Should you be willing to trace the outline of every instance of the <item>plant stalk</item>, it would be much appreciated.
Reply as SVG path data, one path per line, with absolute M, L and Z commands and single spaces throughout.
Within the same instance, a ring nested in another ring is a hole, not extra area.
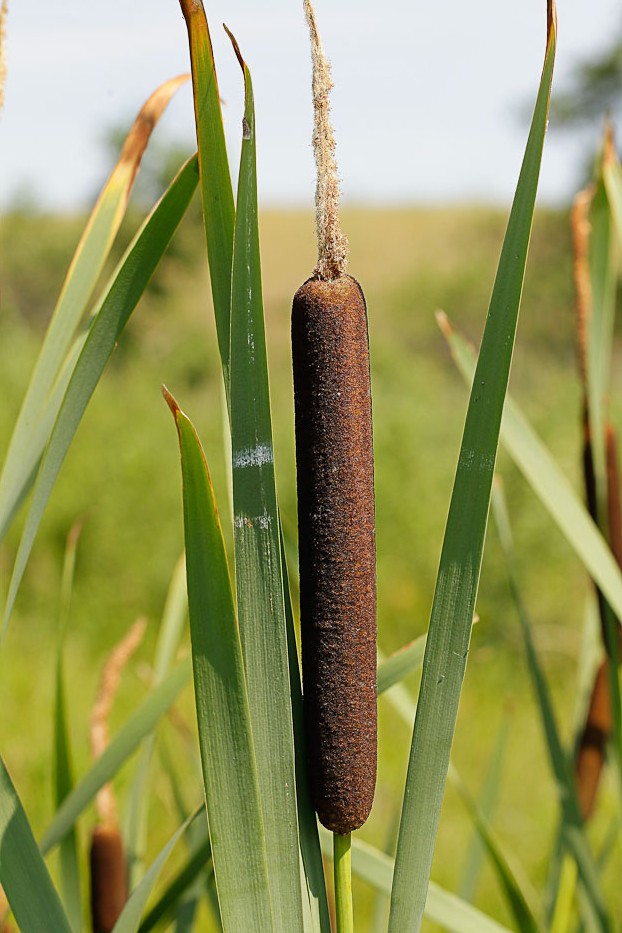
M 334 847 L 334 876 L 336 915 L 336 933 L 354 933 L 351 875 L 351 833 L 343 834 L 333 833 Z

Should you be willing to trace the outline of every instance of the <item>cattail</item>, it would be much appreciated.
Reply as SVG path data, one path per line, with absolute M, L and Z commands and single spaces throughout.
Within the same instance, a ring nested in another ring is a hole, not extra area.
M 596 796 L 606 756 L 606 747 L 612 728 L 612 719 L 609 680 L 609 660 L 605 657 L 599 666 L 596 674 L 585 725 L 579 741 L 575 763 L 575 772 L 578 798 L 583 819 L 587 820 L 593 812 Z
M 121 833 L 116 823 L 111 825 L 102 824 L 95 827 L 91 837 L 90 860 L 91 894 L 91 910 L 93 933 L 111 933 L 126 903 L 128 891 L 126 858 Z
M 127 863 L 122 836 L 118 823 L 115 797 L 111 784 L 107 783 L 98 792 L 96 802 L 99 823 L 92 831 L 90 850 L 91 911 L 93 933 L 111 933 L 123 909 L 128 897 L 128 880 Z M 94 760 L 99 758 L 108 745 L 108 718 L 124 667 L 141 642 L 145 631 L 146 619 L 140 618 L 111 653 L 105 664 L 91 718 L 91 747 Z
M 371 400 L 366 303 L 359 283 L 345 272 L 348 244 L 339 229 L 337 216 L 338 190 L 332 130 L 328 118 L 329 67 L 323 53 L 310 3 L 304 0 L 312 40 L 315 125 L 313 142 L 318 174 L 316 209 L 319 257 L 314 275 L 295 293 L 292 314 L 292 345 L 295 401 L 303 683 L 307 754 L 312 794 L 320 820 L 330 830 L 344 835 L 364 823 L 373 803 L 376 774 L 376 640 L 375 543 Z

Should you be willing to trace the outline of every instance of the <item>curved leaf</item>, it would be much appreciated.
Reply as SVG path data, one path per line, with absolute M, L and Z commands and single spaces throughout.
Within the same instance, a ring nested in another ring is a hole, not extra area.
M 186 210 L 197 184 L 197 162 L 195 156 L 184 166 L 148 217 L 128 248 L 102 299 L 70 380 L 41 464 L 25 526 L 22 535 L 9 587 L 3 625 L 5 631 L 41 519 L 53 487 L 83 414 L 119 337 L 136 306 Z

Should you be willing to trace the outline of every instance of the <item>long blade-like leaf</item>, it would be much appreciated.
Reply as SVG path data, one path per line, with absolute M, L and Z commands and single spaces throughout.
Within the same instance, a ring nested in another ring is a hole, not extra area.
M 77 543 L 81 526 L 75 525 L 70 531 L 67 541 L 62 578 L 58 645 L 57 649 L 54 718 L 54 770 L 53 779 L 56 808 L 60 806 L 67 795 L 73 790 L 74 782 L 70 736 L 67 719 L 64 667 L 64 642 L 74 575 Z M 61 842 L 59 855 L 61 891 L 66 912 L 73 929 L 77 931 L 81 928 L 82 905 L 77 834 L 75 826 Z
M 576 860 L 584 890 L 592 906 L 598 929 L 604 931 L 612 929 L 605 907 L 598 880 L 598 872 L 585 835 L 574 783 L 559 735 L 549 689 L 540 665 L 533 641 L 529 620 L 520 593 L 514 570 L 512 542 L 508 516 L 500 486 L 496 486 L 493 492 L 493 506 L 495 519 L 502 547 L 506 557 L 512 593 L 518 611 L 530 673 L 537 699 L 552 770 L 556 780 L 562 817 L 562 839 Z
M 136 933 L 139 928 L 141 919 L 151 892 L 164 865 L 175 845 L 190 823 L 199 814 L 195 813 L 188 820 L 183 823 L 166 844 L 147 871 L 138 886 L 133 890 L 118 919 L 113 929 L 113 933 Z
M 40 933 L 44 930 L 53 930 L 57 933 L 71 933 L 71 928 L 37 845 L 27 818 L 3 760 L 0 757 L 0 881 L 22 933 Z
M 379 658 L 377 673 L 377 693 L 380 695 L 398 683 L 410 674 L 420 669 L 423 663 L 426 641 L 426 636 L 422 635 L 387 658 Z
M 622 619 L 622 574 L 604 539 L 567 479 L 514 401 L 508 395 L 506 399 L 501 430 L 501 439 L 507 451 L 559 528 L 618 616 Z M 453 329 L 445 317 L 439 317 L 439 323 L 448 342 L 458 367 L 467 382 L 472 382 L 475 365 L 475 354 L 461 335 Z
M 468 410 L 444 539 L 426 647 L 397 848 L 389 927 L 391 933 L 419 931 L 423 916 L 431 864 L 465 668 L 480 570 L 503 406 L 506 393 L 528 249 L 548 111 L 556 41 L 555 11 L 552 2 L 549 7 L 547 52 L 527 146 L 497 272 Z
M 242 651 L 222 531 L 206 462 L 194 428 L 166 390 L 165 397 L 175 418 L 181 450 L 187 578 L 196 704 L 207 811 L 215 875 L 223 924 L 227 931 L 245 930 L 264 931 L 288 927 L 273 927 L 266 847 Z
M 509 909 L 513 914 L 519 930 L 523 933 L 536 933 L 540 928 L 515 877 L 512 872 L 503 853 L 495 839 L 485 818 L 475 803 L 463 782 L 454 770 L 452 785 L 457 788 L 491 862 L 507 903 Z
M 235 210 L 231 180 L 225 142 L 217 77 L 214 62 L 210 35 L 202 0 L 180 0 L 188 31 L 192 72 L 196 130 L 199 158 L 200 181 L 211 284 L 218 341 L 227 401 L 229 396 L 230 323 L 231 274 L 233 249 Z
M 40 842 L 41 851 L 45 854 L 58 844 L 70 830 L 81 813 L 104 784 L 112 779 L 121 766 L 136 749 L 143 738 L 151 732 L 175 701 L 190 678 L 190 664 L 185 660 L 179 664 L 158 687 L 152 690 L 145 699 L 126 720 L 102 754 L 63 801 Z
M 144 223 L 129 247 L 101 301 L 87 339 L 83 347 L 68 386 L 42 462 L 16 558 L 6 603 L 3 627 L 5 631 L 36 534 L 51 492 L 79 423 L 117 341 L 139 300 L 186 210 L 198 182 L 196 156 L 184 166 Z
M 234 530 L 237 602 L 261 796 L 275 924 L 278 930 L 301 930 L 303 922 L 293 736 L 283 578 L 276 493 L 259 250 L 257 202 L 254 101 L 250 74 L 234 41 L 234 46 L 244 73 L 245 91 L 244 127 L 237 199 L 232 278 L 230 398 L 233 480 Z
M 154 740 L 153 736 L 145 742 L 137 765 L 135 778 L 132 785 L 125 823 L 124 839 L 127 845 L 130 885 L 134 885 L 142 873 L 147 831 L 147 812 L 149 803 L 148 788 L 148 780 Z M 185 554 L 178 561 L 171 579 L 156 645 L 153 674 L 153 685 L 157 686 L 161 683 L 171 667 L 177 650 L 182 629 L 187 617 L 187 596 L 185 570 Z
M 511 933 L 508 929 L 459 898 L 430 881 L 425 908 L 425 914 L 428 919 L 453 933 Z M 353 873 L 377 889 L 387 894 L 391 893 L 394 870 L 394 862 L 388 855 L 357 838 L 352 839 L 352 869 Z M 320 835 L 323 852 L 327 858 L 332 857 L 333 840 L 331 834 L 322 828 Z
M 174 93 L 189 77 L 185 75 L 166 82 L 152 94 L 139 113 L 124 144 L 120 157 L 94 207 L 72 260 L 21 408 L 0 477 L 0 540 L 4 536 L 29 486 L 48 437 L 53 418 L 44 417 L 48 404 L 48 397 L 63 365 L 66 353 L 89 302 L 124 215 L 137 171 L 152 131 Z
M 144 918 L 140 926 L 140 933 L 147 933 L 171 914 L 187 891 L 196 881 L 199 876 L 211 863 L 211 845 L 207 837 L 205 842 L 191 855 L 169 883 L 165 890 Z

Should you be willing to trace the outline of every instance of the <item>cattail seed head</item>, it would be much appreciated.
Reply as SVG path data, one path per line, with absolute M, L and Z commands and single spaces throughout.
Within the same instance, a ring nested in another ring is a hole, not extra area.
M 292 337 L 296 425 L 302 660 L 307 757 L 313 798 L 321 822 L 329 829 L 344 835 L 359 827 L 368 816 L 373 801 L 376 773 L 376 644 L 375 541 L 371 399 L 366 306 L 360 285 L 351 276 L 343 275 L 329 282 L 313 277 L 298 290 L 293 300 Z
M 122 911 L 128 897 L 127 880 L 127 867 L 121 833 L 116 825 L 98 825 L 93 831 L 90 852 L 91 910 L 93 933 L 111 933 Z

